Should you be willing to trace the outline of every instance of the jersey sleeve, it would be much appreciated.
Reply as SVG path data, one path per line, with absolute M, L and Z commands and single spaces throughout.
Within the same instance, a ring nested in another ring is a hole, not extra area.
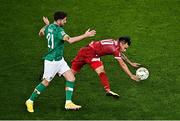
M 113 54 L 115 59 L 119 59 L 117 60 L 122 59 L 121 54 L 117 49 Z
M 61 41 L 62 39 L 63 41 L 63 37 L 66 35 L 67 35 L 64 30 L 65 29 L 60 29 L 59 31 L 59 35 L 58 35 Z

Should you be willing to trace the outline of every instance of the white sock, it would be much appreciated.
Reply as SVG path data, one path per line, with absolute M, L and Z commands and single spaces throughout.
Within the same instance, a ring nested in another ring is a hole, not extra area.
M 66 100 L 66 104 L 69 103 L 73 102 L 70 100 Z
M 28 102 L 34 103 L 33 102 L 33 101 L 29 99 L 28 98 Z

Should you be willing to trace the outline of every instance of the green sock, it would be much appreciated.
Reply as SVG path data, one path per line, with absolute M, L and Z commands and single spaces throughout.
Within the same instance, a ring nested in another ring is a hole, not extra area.
M 73 90 L 74 86 L 74 82 L 66 81 L 66 102 L 67 100 L 71 101 L 72 100 Z
M 31 95 L 29 99 L 33 101 L 35 101 L 35 100 L 38 96 L 39 94 L 45 90 L 46 86 L 44 86 L 41 82 L 35 89 L 33 93 Z

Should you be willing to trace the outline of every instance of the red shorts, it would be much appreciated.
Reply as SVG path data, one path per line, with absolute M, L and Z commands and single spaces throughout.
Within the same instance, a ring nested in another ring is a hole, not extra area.
M 84 47 L 80 49 L 76 57 L 72 60 L 71 64 L 71 68 L 77 72 L 79 72 L 82 67 L 86 64 L 89 64 L 92 69 L 94 70 L 99 67 L 103 65 L 102 61 L 100 61 L 100 57 L 97 55 L 96 54 L 94 50 L 90 47 L 88 46 L 89 47 Z

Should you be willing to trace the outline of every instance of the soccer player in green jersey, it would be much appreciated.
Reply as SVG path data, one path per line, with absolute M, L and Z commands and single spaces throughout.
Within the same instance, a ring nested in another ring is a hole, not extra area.
M 66 41 L 70 43 L 73 43 L 81 40 L 85 38 L 94 36 L 97 33 L 95 32 L 97 31 L 88 29 L 85 33 L 79 36 L 75 37 L 71 37 L 67 35 L 62 27 L 63 27 L 67 20 L 67 15 L 65 12 L 59 11 L 54 13 L 54 23 L 47 25 L 40 30 L 39 35 L 41 36 L 45 35 L 46 38 L 48 42 L 48 52 L 44 55 L 43 60 L 44 58 L 44 67 L 43 80 L 40 84 L 36 86 L 33 92 L 29 98 L 26 102 L 27 110 L 29 112 L 34 112 L 33 105 L 34 102 L 38 96 L 39 95 L 44 91 L 56 74 L 59 74 L 59 76 L 63 75 L 65 77 L 66 81 L 66 96 L 65 109 L 76 109 L 74 110 L 81 108 L 81 106 L 73 103 L 72 100 L 73 91 L 75 78 L 71 70 L 67 64 L 63 57 L 64 46 L 64 42 Z

